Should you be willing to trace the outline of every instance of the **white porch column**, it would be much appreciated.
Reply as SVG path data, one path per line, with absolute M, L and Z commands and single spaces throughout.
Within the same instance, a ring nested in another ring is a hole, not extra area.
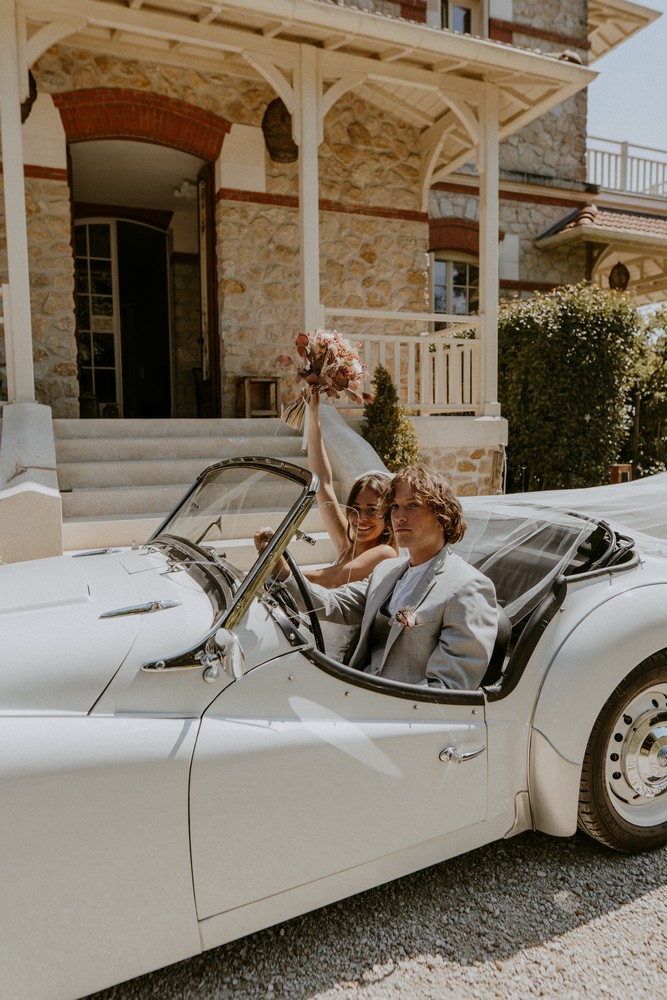
M 305 331 L 324 326 L 324 313 L 320 298 L 320 246 L 319 213 L 318 147 L 322 139 L 322 124 L 321 87 L 317 65 L 317 53 L 313 46 L 302 45 L 295 99 L 295 141 L 299 147 L 299 218 L 301 265 L 301 329 Z
M 482 414 L 488 416 L 497 416 L 501 413 L 498 398 L 498 321 L 499 255 L 498 250 L 499 228 L 499 162 L 498 87 L 488 84 L 485 91 L 485 100 L 481 110 L 481 134 L 478 166 L 480 177 L 480 250 L 479 257 L 480 279 L 480 333 L 481 337 L 480 364 L 480 382 Z
M 19 83 L 18 38 L 15 0 L 0 0 L 0 132 L 4 185 L 4 198 L 9 286 L 9 313 L 5 327 L 8 394 L 9 402 L 35 400 L 26 219 L 23 154 L 20 111 L 21 96 Z

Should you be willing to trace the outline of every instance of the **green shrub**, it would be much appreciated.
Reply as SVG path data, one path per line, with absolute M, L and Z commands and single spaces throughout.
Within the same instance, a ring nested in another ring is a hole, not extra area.
M 526 300 L 502 302 L 499 315 L 499 395 L 503 414 L 509 421 L 509 443 L 507 453 L 508 491 L 584 487 L 609 482 L 610 465 L 615 462 L 628 429 L 627 393 L 634 377 L 639 315 L 625 294 L 608 292 L 583 282 Z
M 633 478 L 638 478 L 667 470 L 667 307 L 662 306 L 642 317 L 643 327 L 637 338 L 637 360 L 635 377 L 628 396 L 628 405 L 631 416 L 631 428 L 620 455 L 620 461 L 633 463 Z
M 362 435 L 374 449 L 390 471 L 394 472 L 402 467 L 415 464 L 419 458 L 419 444 L 413 423 L 398 398 L 397 390 L 387 369 L 380 365 L 376 368 L 372 382 L 374 389 L 373 401 L 365 404 L 361 431 Z

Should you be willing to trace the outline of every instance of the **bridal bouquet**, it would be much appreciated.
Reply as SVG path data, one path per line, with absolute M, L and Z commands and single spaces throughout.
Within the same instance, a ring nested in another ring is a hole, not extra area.
M 288 425 L 298 430 L 303 426 L 306 405 L 311 396 L 317 392 L 338 399 L 343 393 L 357 403 L 371 400 L 371 396 L 361 390 L 368 375 L 368 370 L 360 361 L 357 344 L 353 344 L 334 330 L 320 329 L 306 333 L 299 333 L 295 339 L 295 345 L 298 357 L 294 359 L 288 355 L 280 355 L 277 360 L 283 366 L 295 368 L 297 383 L 303 381 L 305 384 L 296 400 L 284 410 L 282 416 Z

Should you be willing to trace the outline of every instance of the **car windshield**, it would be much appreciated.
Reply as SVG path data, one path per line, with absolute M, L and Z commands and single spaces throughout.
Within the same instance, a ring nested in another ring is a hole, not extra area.
M 499 601 L 513 622 L 520 620 L 537 605 L 558 575 L 580 572 L 593 566 L 593 557 L 610 549 L 616 537 L 609 527 L 593 518 L 563 510 L 500 499 L 485 498 L 481 501 L 464 501 L 464 507 L 468 530 L 456 549 L 464 558 L 493 580 Z
M 218 611 L 216 615 L 217 624 L 231 625 L 239 619 L 251 599 L 253 593 L 269 574 L 280 552 L 285 548 L 309 509 L 317 482 L 310 472 L 290 463 L 260 458 L 226 460 L 206 469 L 180 504 L 150 538 L 148 544 L 165 548 L 174 562 L 199 577 Z M 274 533 L 271 546 L 263 553 L 257 553 L 252 536 L 261 527 L 270 527 Z M 233 623 L 229 618 L 233 608 Z

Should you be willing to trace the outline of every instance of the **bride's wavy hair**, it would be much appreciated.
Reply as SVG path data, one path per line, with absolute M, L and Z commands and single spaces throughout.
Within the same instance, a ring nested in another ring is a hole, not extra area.
M 423 466 L 412 466 L 401 469 L 394 475 L 382 498 L 379 512 L 387 524 L 391 521 L 391 507 L 397 488 L 404 485 L 410 489 L 414 498 L 427 506 L 437 518 L 443 530 L 445 543 L 454 543 L 460 541 L 464 536 L 467 526 L 460 503 L 454 494 L 448 481 L 441 475 Z
M 352 508 L 358 496 L 364 488 L 368 488 L 377 496 L 377 508 L 378 516 L 384 520 L 384 528 L 382 534 L 378 540 L 377 544 L 387 544 L 397 549 L 391 524 L 384 515 L 384 502 L 383 498 L 392 481 L 392 476 L 379 472 L 371 472 L 360 477 L 352 484 L 346 503 L 346 508 Z M 353 524 L 349 516 L 347 531 L 349 543 L 353 544 L 355 540 Z

